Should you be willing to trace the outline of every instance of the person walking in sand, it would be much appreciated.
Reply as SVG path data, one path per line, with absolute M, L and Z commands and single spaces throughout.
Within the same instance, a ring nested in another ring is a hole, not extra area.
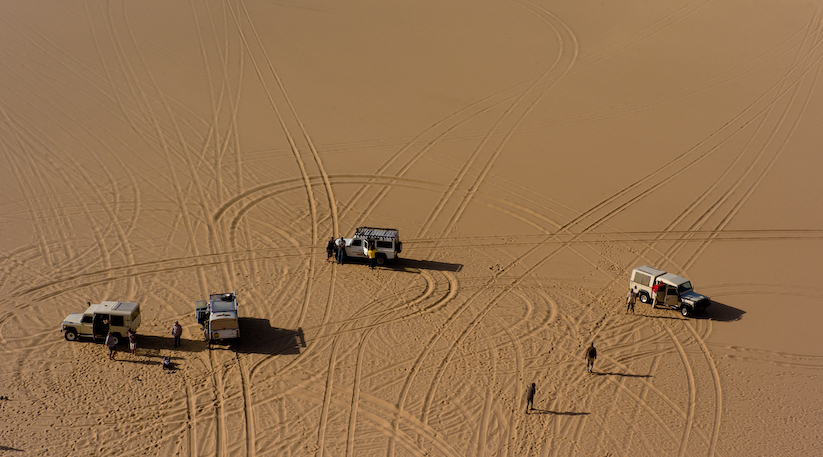
M 105 346 L 108 348 L 109 354 L 109 360 L 115 360 L 116 352 L 116 345 L 117 341 L 112 332 L 108 332 L 108 333 L 104 342 Z
M 179 321 L 175 321 L 172 327 L 172 335 L 174 338 L 174 346 L 175 348 L 182 345 L 181 344 L 182 326 L 177 322 Z
M 594 363 L 597 357 L 597 352 L 594 346 L 593 341 L 585 352 L 585 357 L 587 361 L 587 370 L 589 373 L 593 373 L 593 369 Z
M 136 357 L 136 346 L 137 342 L 136 333 L 130 329 L 128 331 L 129 347 L 132 355 Z
M 335 248 L 335 243 L 333 237 L 330 237 L 328 241 L 326 246 L 327 262 L 331 261 L 334 254 Z
M 630 288 L 627 297 L 627 303 L 626 313 L 627 315 L 630 309 L 633 315 L 634 313 L 635 315 L 635 306 L 637 295 L 636 291 L 635 290 Z
M 536 384 L 532 383 L 527 390 L 527 399 L 526 397 L 527 405 L 526 414 L 529 414 L 532 409 L 533 411 L 534 398 L 536 391 Z

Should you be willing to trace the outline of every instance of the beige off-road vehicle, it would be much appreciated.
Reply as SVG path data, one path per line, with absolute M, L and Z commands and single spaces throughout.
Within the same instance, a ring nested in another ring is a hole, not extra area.
M 139 303 L 135 302 L 105 301 L 99 304 L 88 303 L 88 309 L 83 313 L 74 313 L 67 316 L 60 327 L 67 341 L 74 341 L 81 337 L 89 337 L 94 339 L 105 338 L 109 332 L 113 333 L 116 343 L 124 338 L 129 330 L 136 332 L 141 320 Z
M 711 304 L 711 299 L 694 291 L 691 282 L 684 278 L 649 266 L 645 265 L 632 270 L 629 287 L 637 294 L 641 302 L 650 304 L 654 307 L 658 305 L 678 310 L 686 317 L 704 309 Z

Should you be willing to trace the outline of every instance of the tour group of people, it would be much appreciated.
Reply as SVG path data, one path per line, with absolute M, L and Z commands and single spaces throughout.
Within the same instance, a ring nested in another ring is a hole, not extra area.
M 330 237 L 326 246 L 327 262 L 331 262 L 333 257 L 337 264 L 343 264 L 346 256 L 345 246 L 345 242 L 341 236 L 336 240 L 332 237 Z M 369 269 L 376 269 L 377 252 L 374 240 L 366 240 L 363 246 L 364 255 L 368 258 Z
M 113 332 L 108 332 L 107 336 L 105 337 L 104 344 L 108 351 L 110 361 L 111 360 L 116 360 L 117 348 L 119 341 Z M 178 321 L 174 321 L 171 330 L 171 334 L 174 340 L 173 347 L 176 348 L 182 346 L 181 340 L 182 332 L 182 327 Z M 129 343 L 129 349 L 132 356 L 137 356 L 137 334 L 129 328 L 127 335 Z M 164 370 L 166 367 L 164 364 Z

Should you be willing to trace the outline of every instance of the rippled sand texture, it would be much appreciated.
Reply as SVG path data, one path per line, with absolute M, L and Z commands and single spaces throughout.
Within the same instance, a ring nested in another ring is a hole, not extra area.
M 823 2 L 811 1 L 421 1 L 18 1 L 0 0 L 0 223 L 0 454 L 16 456 L 180 455 L 185 456 L 750 456 L 822 454 L 823 259 L 823 104 L 820 77 L 823 52 Z M 65 341 L 58 328 L 66 315 L 106 299 L 141 302 L 143 320 L 137 357 L 122 349 L 113 363 L 100 343 Z M 687 277 L 716 303 L 695 318 L 637 303 L 637 315 L 624 314 L 629 271 L 645 263 Z M 327 264 L 324 243 L 361 225 L 398 228 L 404 241 L 403 260 L 371 272 L 363 263 Z M 243 318 L 241 343 L 208 347 L 193 314 L 195 299 L 237 290 Z M 585 372 L 584 349 L 592 340 L 600 352 L 593 375 Z M 183 349 L 173 349 L 170 328 L 175 319 L 184 326 Z M 534 414 L 525 414 L 526 387 L 537 384 Z M 160 370 L 165 355 L 178 364 L 175 373 Z

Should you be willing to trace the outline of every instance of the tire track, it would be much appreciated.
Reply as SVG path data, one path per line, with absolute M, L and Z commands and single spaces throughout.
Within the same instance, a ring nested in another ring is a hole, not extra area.
M 254 457 L 256 454 L 256 428 L 254 414 L 254 403 L 252 398 L 250 376 L 239 355 L 236 352 L 234 355 L 237 362 L 240 373 L 241 384 L 243 399 L 243 411 L 245 418 L 246 434 L 245 441 L 246 457 Z
M 188 455 L 191 456 L 198 456 L 199 454 L 197 448 L 197 432 L 196 409 L 196 397 L 190 384 L 188 378 L 186 378 L 186 398 L 187 420 L 187 433 Z
M 136 72 L 126 56 L 124 45 L 119 38 L 119 34 L 115 32 L 114 14 L 109 3 L 106 13 L 107 19 L 105 23 L 122 72 L 131 82 L 129 88 L 138 104 L 141 102 L 148 125 L 161 149 L 168 169 L 177 203 L 189 241 L 189 247 L 195 255 L 199 255 L 192 221 L 187 206 L 187 200 L 184 195 L 172 158 L 175 154 L 172 146 L 167 142 L 164 131 L 156 114 L 150 107 L 149 95 L 142 88 L 137 77 Z M 156 79 L 146 63 L 143 57 L 130 24 L 127 29 L 129 39 L 132 43 L 149 79 L 150 85 L 158 96 L 157 100 L 165 111 L 173 125 L 182 147 L 181 154 L 185 155 L 186 150 L 184 141 L 172 109 L 162 92 Z M 204 271 L 197 269 L 200 290 L 208 290 Z
M 355 432 L 357 421 L 357 414 L 359 406 L 362 377 L 362 367 L 366 345 L 373 332 L 374 328 L 370 328 L 364 332 L 360 342 L 356 365 L 353 388 L 352 389 L 352 400 L 351 404 L 346 443 L 346 457 L 355 457 L 354 448 Z
M 606 217 L 604 217 L 592 224 L 584 230 L 584 232 L 588 231 L 594 228 L 598 223 L 603 221 Z M 634 198 L 634 199 L 630 200 L 630 202 L 639 200 L 639 198 L 643 196 L 642 193 L 641 195 Z M 610 198 L 612 199 L 616 198 L 622 194 L 619 193 Z M 600 204 L 603 205 L 608 202 L 608 200 L 602 203 Z M 598 209 L 596 207 L 589 211 L 593 212 L 594 209 Z M 616 210 L 613 210 L 612 212 L 612 216 L 613 214 Z M 582 220 L 582 216 L 581 218 L 578 218 L 578 220 Z M 622 205 L 626 207 L 627 204 Z M 622 208 L 618 207 L 618 210 Z M 652 177 L 654 174 L 653 172 Z M 609 216 L 609 214 L 606 215 Z
M 549 17 L 562 26 L 558 27 L 551 21 L 520 3 L 515 3 L 537 16 L 553 30 L 555 37 L 561 46 L 555 60 L 549 68 L 515 99 L 503 114 L 486 134 L 450 185 L 447 191 L 440 199 L 421 227 L 418 236 L 428 233 L 432 225 L 446 204 L 450 199 L 486 145 L 502 126 L 503 122 L 513 115 L 514 111 L 524 100 L 527 96 L 546 82 L 563 59 L 565 52 L 566 41 L 560 29 L 564 29 L 573 44 L 572 57 L 565 67 L 540 95 L 536 96 L 530 105 L 522 112 L 493 152 L 461 203 L 459 208 L 453 215 L 444 233 L 450 233 L 457 219 L 466 207 L 493 163 L 522 121 L 571 67 L 578 53 L 575 36 L 565 25 L 549 12 L 541 9 Z
M 690 229 L 701 227 L 742 184 L 745 179 L 753 172 L 756 164 L 761 160 L 783 124 L 801 88 L 800 84 L 795 85 L 790 94 L 785 90 L 788 83 L 788 79 L 783 79 L 781 86 L 778 90 L 778 94 L 760 117 L 760 122 L 748 143 L 741 151 L 736 159 L 715 182 L 701 197 L 705 198 L 722 180 L 732 169 L 744 152 L 751 147 L 755 140 L 756 135 L 764 128 L 777 102 L 784 94 L 788 95 L 789 99 L 767 137 L 763 140 L 758 152 L 754 158 L 721 197 L 710 206 L 692 225 Z M 788 132 L 768 163 L 743 196 L 738 201 L 713 232 L 718 234 L 748 198 L 768 171 L 770 170 L 790 139 L 808 105 L 812 90 L 819 76 L 819 66 L 818 71 L 814 74 L 812 85 L 808 90 L 803 103 Z M 798 50 L 792 65 L 798 66 L 800 60 L 807 60 L 811 58 L 811 53 L 803 53 L 803 44 L 809 41 L 809 29 Z M 686 267 L 692 264 L 697 257 L 708 245 L 712 240 L 711 235 L 708 240 L 704 240 L 700 247 L 687 261 Z M 682 249 L 683 242 L 670 247 L 669 252 L 674 253 Z M 819 35 L 820 12 L 818 11 L 816 20 L 812 20 L 811 24 L 818 23 L 817 35 Z M 702 198 L 692 205 L 697 205 Z
M 350 327 L 354 322 L 344 324 L 339 330 L 334 333 L 327 375 L 323 405 L 321 411 L 320 424 L 318 428 L 318 438 L 317 453 L 318 457 L 322 457 L 325 453 L 325 437 L 328 420 L 328 415 L 334 389 L 334 373 L 338 358 L 337 353 L 340 339 L 344 333 L 340 330 L 346 330 L 346 327 Z M 359 410 L 359 403 L 353 403 L 357 407 L 350 410 L 350 433 L 353 440 L 354 426 L 352 421 L 356 420 L 357 413 Z M 366 335 L 369 335 L 376 326 L 384 324 L 379 317 L 374 320 L 374 323 L 366 327 L 366 331 L 361 339 L 363 343 L 367 340 Z M 361 309 L 357 314 L 363 313 L 369 310 L 379 302 L 376 301 L 371 304 Z M 358 383 L 352 388 L 356 393 L 357 400 L 359 402 L 360 392 Z M 356 370 L 359 370 L 362 359 L 358 358 L 357 366 Z M 366 344 L 362 344 L 360 351 L 361 355 Z M 353 441 L 350 441 L 347 445 L 347 451 L 349 446 L 353 446 Z M 427 296 L 428 289 L 422 296 Z
M 711 371 L 715 390 L 715 406 L 714 425 L 712 429 L 712 433 L 709 447 L 708 456 L 711 457 L 715 455 L 717 443 L 719 436 L 723 407 L 723 399 L 721 382 L 717 367 L 711 354 L 703 339 L 697 333 L 688 322 L 683 323 L 689 332 L 690 332 L 700 348 L 704 356 Z
M 689 391 L 688 396 L 688 405 L 685 423 L 678 453 L 678 456 L 681 457 L 685 455 L 694 419 L 694 412 L 696 400 L 696 386 L 693 372 L 687 356 L 682 346 L 677 338 L 669 327 L 665 325 L 664 329 L 668 334 L 679 354 L 683 364 L 687 377 L 687 382 Z
M 287 93 L 281 79 L 278 74 L 266 51 L 261 39 L 254 25 L 244 0 L 239 0 L 239 5 L 241 6 L 254 35 L 257 43 L 263 54 L 268 68 L 288 106 L 294 120 L 298 125 L 303 137 L 311 152 L 322 179 L 327 196 L 332 219 L 332 233 L 339 233 L 337 206 L 331 183 L 319 154 L 304 125 L 297 114 L 296 110 Z M 313 228 L 313 232 L 312 243 L 317 243 L 319 239 L 316 224 Z
M 443 233 L 450 233 L 490 171 L 493 165 L 511 138 L 525 119 L 539 103 L 570 70 L 576 62 L 579 52 L 579 44 L 573 31 L 561 20 L 551 12 L 527 0 L 522 3 L 518 0 L 513 2 L 526 9 L 537 16 L 553 29 L 557 38 L 561 45 L 561 49 L 554 64 L 512 105 L 512 109 L 521 102 L 524 96 L 541 85 L 547 85 L 519 115 L 494 150 L 460 204 L 458 208 L 452 215 Z M 564 48 L 568 39 L 571 44 L 571 55 L 556 77 L 549 78 L 554 69 L 560 64 L 565 52 Z M 492 129 L 481 143 L 481 147 L 492 134 L 498 130 L 507 113 L 500 120 Z M 429 229 L 424 225 L 423 233 Z M 526 7 L 523 3 L 530 5 Z M 436 215 L 431 220 L 436 219 Z

